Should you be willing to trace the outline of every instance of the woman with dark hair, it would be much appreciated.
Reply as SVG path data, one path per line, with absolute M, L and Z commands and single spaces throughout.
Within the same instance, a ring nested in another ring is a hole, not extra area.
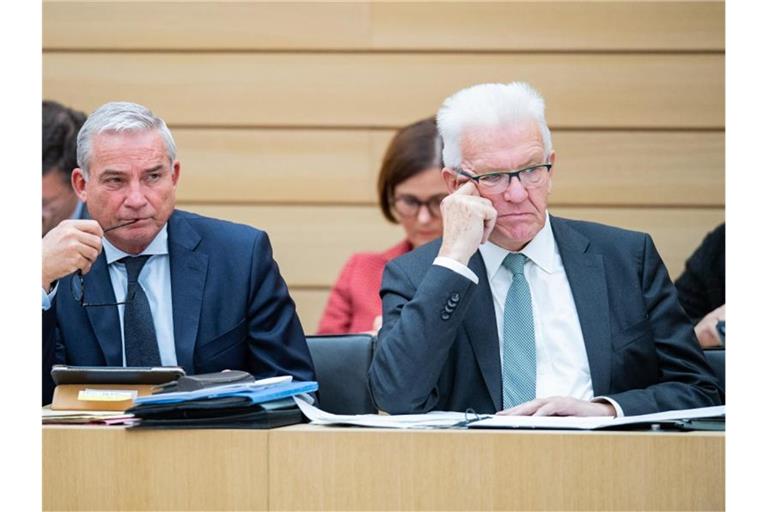
M 389 144 L 383 160 L 378 179 L 378 195 L 380 208 L 385 218 L 391 222 L 401 224 L 405 232 L 405 239 L 393 247 L 381 253 L 358 253 L 351 256 L 344 266 L 331 292 L 318 328 L 318 334 L 366 332 L 377 332 L 380 326 L 382 306 L 379 293 L 384 268 L 387 262 L 442 235 L 442 219 L 440 213 L 440 202 L 449 193 L 441 175 L 441 141 L 438 135 L 434 116 L 409 125 L 399 130 Z

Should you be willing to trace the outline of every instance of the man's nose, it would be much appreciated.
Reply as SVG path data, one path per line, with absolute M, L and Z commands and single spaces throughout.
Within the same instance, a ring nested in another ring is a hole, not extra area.
M 142 207 L 146 202 L 146 197 L 143 188 L 138 181 L 130 184 L 128 190 L 125 202 L 127 206 L 135 208 Z
M 527 189 L 522 184 L 518 176 L 514 176 L 509 179 L 508 185 L 504 192 L 504 199 L 510 202 L 517 203 L 524 201 L 528 196 Z

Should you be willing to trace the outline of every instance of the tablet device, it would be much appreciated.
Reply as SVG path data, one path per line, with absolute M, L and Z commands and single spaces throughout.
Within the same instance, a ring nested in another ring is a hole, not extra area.
M 51 371 L 51 375 L 56 385 L 67 384 L 161 384 L 176 380 L 186 374 L 182 367 L 101 367 L 54 365 Z

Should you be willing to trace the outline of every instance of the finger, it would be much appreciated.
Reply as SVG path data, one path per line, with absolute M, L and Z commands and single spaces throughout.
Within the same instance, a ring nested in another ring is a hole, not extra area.
M 81 257 L 88 261 L 91 264 L 96 261 L 100 253 L 100 250 L 94 248 L 87 245 L 82 244 L 78 246 L 78 251 Z
M 71 226 L 82 232 L 89 233 L 96 236 L 100 238 L 103 236 L 103 230 L 97 221 L 90 219 L 81 219 L 77 220 L 71 220 Z
M 474 181 L 468 180 L 456 190 L 453 194 L 460 195 L 466 195 L 479 196 L 479 193 L 475 185 Z
M 80 244 L 94 249 L 98 252 L 100 252 L 102 247 L 102 237 L 88 232 L 77 232 L 77 240 Z
M 523 415 L 527 416 L 533 414 L 540 406 L 542 402 L 538 399 L 534 400 L 528 401 L 500 412 L 496 414 L 503 415 Z
M 490 235 L 493 231 L 497 218 L 497 211 L 492 207 L 488 207 L 488 210 L 486 210 L 486 216 L 484 220 L 483 233 L 481 243 L 486 243 Z
M 561 404 L 555 401 L 550 401 L 545 403 L 533 413 L 533 416 L 546 416 L 561 415 Z
M 90 271 L 92 267 L 93 263 L 86 259 L 83 259 L 83 262 L 79 269 L 83 276 L 84 275 L 85 275 L 90 272 Z

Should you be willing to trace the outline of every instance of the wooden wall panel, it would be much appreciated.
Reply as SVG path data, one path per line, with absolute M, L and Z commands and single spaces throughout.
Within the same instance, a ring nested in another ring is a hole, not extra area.
M 343 263 L 352 253 L 362 251 L 381 251 L 398 242 L 404 236 L 401 227 L 386 222 L 374 206 L 305 206 L 191 205 L 180 203 L 179 207 L 203 214 L 252 225 L 268 232 L 273 244 L 275 256 L 289 285 L 328 287 L 334 282 Z M 681 208 L 596 208 L 561 207 L 552 209 L 553 215 L 595 221 L 651 233 L 663 258 L 675 276 L 682 268 L 684 260 L 700 242 L 705 234 L 723 220 L 723 209 Z
M 381 156 L 377 142 L 382 137 L 379 133 L 367 130 L 241 130 L 172 128 L 182 166 L 182 176 L 177 196 L 182 201 L 271 203 L 275 202 L 348 203 L 374 203 L 379 161 Z
M 290 287 L 290 294 L 296 304 L 297 312 L 306 335 L 315 334 L 327 300 L 329 293 L 329 288 L 317 289 L 308 289 L 297 287 Z
M 563 51 L 606 50 L 613 51 L 636 50 L 724 50 L 724 2 L 626 2 L 567 1 L 563 2 L 459 2 L 448 5 L 384 3 L 372 5 L 375 48 L 417 49 L 422 48 L 450 50 Z
M 178 193 L 178 199 L 187 202 L 376 204 L 376 181 L 382 156 L 394 132 L 389 130 L 241 130 L 173 128 L 182 165 L 182 178 Z M 671 205 L 724 206 L 724 136 L 722 132 L 674 132 L 554 131 L 553 136 L 557 157 L 552 204 L 581 205 Z
M 543 54 L 442 55 L 428 54 L 261 54 L 73 53 L 65 52 L 44 54 L 44 95 L 89 111 L 109 100 L 129 99 L 149 106 L 169 123 L 199 126 L 255 126 L 396 127 L 433 113 L 445 97 L 466 86 L 482 82 L 503 82 L 524 79 L 539 88 L 548 102 L 548 121 L 554 128 L 724 128 L 724 55 L 596 54 L 561 55 Z
M 249 2 L 47 2 L 43 4 L 44 46 L 48 49 L 100 49 L 275 50 L 286 49 L 333 50 L 394 50 L 512 51 L 655 50 L 724 50 L 724 2 L 459 2 L 443 4 L 392 2 L 383 3 Z

